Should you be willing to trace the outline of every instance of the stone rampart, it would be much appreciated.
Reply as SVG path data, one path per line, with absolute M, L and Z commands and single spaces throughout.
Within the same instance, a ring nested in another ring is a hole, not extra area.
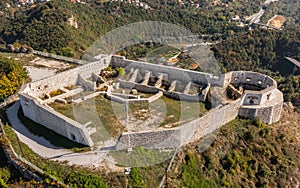
M 197 84 L 202 84 L 211 83 L 213 78 L 213 75 L 211 74 L 183 69 L 179 68 L 161 65 L 153 64 L 144 62 L 140 62 L 131 60 L 124 59 L 126 58 L 122 56 L 112 56 L 111 61 L 111 65 L 114 67 L 123 67 L 127 70 L 130 70 L 131 68 L 135 69 L 139 69 L 139 72 L 144 75 L 149 71 L 151 71 L 153 76 L 158 77 L 160 73 L 161 74 L 168 74 L 168 80 L 171 81 L 178 80 L 183 82 L 188 83 L 191 81 Z
M 161 91 L 166 96 L 176 100 L 190 101 L 193 102 L 200 102 L 198 101 L 204 102 L 206 98 L 207 92 L 204 92 L 205 95 L 201 94 L 189 95 L 191 94 L 186 94 L 178 92 L 172 92 L 166 91 L 160 88 L 153 86 L 146 85 L 128 81 L 120 80 L 119 78 L 118 82 L 120 83 L 120 86 L 125 88 L 136 89 L 141 92 L 150 93 L 157 93 Z
M 268 87 L 273 86 L 277 87 L 277 84 L 275 80 L 268 76 L 260 73 L 248 71 L 233 71 L 229 73 L 226 74 L 230 77 L 229 83 L 235 86 L 239 85 L 240 84 L 247 84 L 259 87 L 263 89 L 267 88 Z
M 82 60 L 69 57 L 62 56 L 50 53 L 38 51 L 37 50 L 33 50 L 33 54 L 36 55 L 48 58 L 57 59 L 55 60 L 65 61 L 71 63 L 82 65 L 86 64 L 89 62 Z
M 144 147 L 153 149 L 158 148 L 175 148 L 180 146 L 181 145 L 180 136 L 180 132 L 176 129 L 168 129 L 170 130 L 152 131 L 146 131 L 134 133 L 129 133 L 128 137 L 128 133 L 122 133 L 122 134 L 117 142 L 116 148 L 117 150 L 126 149 L 130 146 L 131 147 L 143 146 Z M 128 138 L 130 138 L 130 143 L 128 139 Z
M 149 131 L 133 133 L 129 133 L 124 133 L 120 136 L 116 146 L 117 150 L 129 148 L 129 144 L 128 137 L 130 137 L 130 147 L 142 146 L 153 149 L 160 148 L 173 148 L 181 146 L 200 139 L 202 137 L 213 132 L 225 124 L 237 117 L 241 101 L 242 100 L 238 99 L 230 104 L 212 110 L 208 113 L 202 117 L 196 119 L 178 127 L 153 131 Z
M 50 92 L 66 86 L 72 85 L 76 85 L 78 80 L 78 75 L 85 79 L 91 77 L 93 72 L 99 72 L 103 69 L 107 67 L 110 59 L 110 57 L 109 56 L 98 62 L 94 62 L 84 65 L 77 67 L 73 69 L 62 72 L 50 77 L 37 81 L 28 84 L 24 90 L 21 92 L 25 92 L 33 96 L 41 97 L 46 94 Z
M 25 94 L 19 94 L 21 104 L 25 116 L 29 118 L 35 122 L 40 124 L 74 141 L 85 145 L 92 146 L 94 145 L 87 130 L 84 126 L 77 122 L 63 115 L 44 105 L 40 104 L 35 98 Z
M 96 87 L 96 82 L 90 81 L 84 78 L 80 75 L 78 75 L 78 78 L 77 83 L 82 86 L 85 90 L 91 91 L 95 91 L 97 86 Z

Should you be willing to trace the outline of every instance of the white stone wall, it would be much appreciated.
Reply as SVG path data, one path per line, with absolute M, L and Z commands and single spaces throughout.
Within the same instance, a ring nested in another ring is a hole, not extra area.
M 80 75 L 85 79 L 91 77 L 93 72 L 100 73 L 101 70 L 107 67 L 110 60 L 110 57 L 106 57 L 106 58 L 101 60 L 101 61 L 89 63 L 90 64 L 83 65 L 67 71 L 59 73 L 55 75 L 35 82 L 30 83 L 26 86 L 29 88 L 23 91 L 33 96 L 41 97 L 45 94 L 63 87 L 72 85 L 76 85 L 78 80 L 78 75 Z M 107 62 L 106 64 L 103 62 Z
M 198 140 L 204 136 L 213 132 L 218 129 L 223 125 L 236 118 L 237 117 L 241 101 L 242 100 L 238 99 L 231 104 L 214 109 L 204 116 L 194 120 L 181 126 L 169 129 L 165 129 L 154 131 L 150 131 L 134 133 L 130 133 L 130 147 L 142 146 L 148 148 L 154 149 L 155 148 L 172 148 L 181 146 Z M 128 133 L 127 133 L 120 136 L 116 146 L 116 150 L 124 149 L 128 149 Z
M 113 56 L 111 59 L 111 65 L 117 67 L 123 67 L 128 70 L 132 68 L 134 69 L 138 69 L 141 74 L 145 75 L 147 71 L 151 71 L 153 76 L 158 77 L 160 73 L 161 74 L 168 74 L 168 80 L 171 82 L 175 80 L 178 80 L 183 82 L 188 83 L 191 81 L 198 84 L 207 83 L 211 83 L 214 75 L 210 74 L 201 72 L 187 70 L 169 66 L 159 65 L 143 62 L 128 60 L 121 56 Z
M 59 134 L 68 138 L 76 142 L 89 146 L 93 146 L 94 144 L 91 139 L 86 128 L 79 123 L 63 115 L 44 105 L 39 104 L 39 102 L 34 98 L 24 94 L 19 94 L 21 105 L 25 116 L 29 118 L 35 122 L 40 124 L 54 131 Z
M 248 71 L 232 71 L 231 73 L 230 71 L 231 77 L 230 83 L 234 85 L 237 84 L 242 83 L 259 86 L 259 87 L 264 88 L 266 88 L 272 86 L 277 86 L 277 84 L 275 80 L 268 76 L 260 73 Z

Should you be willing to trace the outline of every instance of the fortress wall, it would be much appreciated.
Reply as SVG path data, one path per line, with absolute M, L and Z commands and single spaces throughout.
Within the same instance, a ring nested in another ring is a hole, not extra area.
M 258 107 L 256 110 L 256 118 L 257 116 L 258 117 L 260 121 L 267 124 L 271 124 L 276 122 L 280 120 L 280 114 L 282 109 L 283 101 L 278 101 L 278 102 L 272 105 L 263 107 Z M 253 120 L 255 117 L 252 117 Z
M 276 89 L 277 84 L 272 78 L 258 73 L 250 72 L 237 71 L 229 73 L 219 78 L 215 77 L 209 74 L 166 66 L 152 64 L 127 60 L 123 57 L 119 56 L 106 56 L 99 62 L 93 62 L 39 81 L 28 84 L 26 88 L 20 94 L 20 100 L 25 116 L 70 139 L 86 145 L 93 146 L 93 143 L 86 128 L 79 123 L 66 117 L 50 108 L 40 104 L 42 100 L 31 96 L 41 96 L 45 93 L 71 85 L 75 85 L 78 81 L 78 75 L 82 75 L 82 79 L 90 78 L 93 72 L 98 73 L 110 63 L 114 66 L 120 67 L 139 69 L 139 74 L 144 75 L 148 71 L 152 71 L 152 75 L 157 77 L 161 74 L 168 74 L 168 81 L 177 80 L 187 83 L 192 82 L 202 85 L 211 83 L 222 86 L 228 83 L 236 84 L 243 83 L 255 86 L 259 86 L 266 89 L 262 91 L 253 91 L 252 94 L 259 94 L 266 104 L 251 106 L 241 106 L 241 98 L 225 106 L 213 109 L 204 116 L 178 127 L 170 129 L 162 129 L 154 131 L 150 131 L 130 133 L 131 143 L 130 147 L 141 146 L 149 148 L 168 148 L 177 147 L 199 139 L 204 136 L 213 132 L 224 124 L 232 120 L 238 115 L 252 119 L 257 116 L 264 122 L 269 123 L 279 120 L 282 106 L 282 93 Z M 128 88 L 133 88 L 148 93 L 157 93 L 163 90 L 159 88 L 120 80 L 120 84 Z M 124 133 L 120 136 L 116 146 L 117 149 L 126 149 L 128 146 L 128 134 Z M 180 95 L 174 92 L 163 92 L 175 97 Z M 269 90 L 274 98 L 268 100 Z M 189 98 L 190 96 L 180 93 L 184 97 Z
M 238 115 L 244 118 L 248 118 L 253 120 L 254 118 L 255 120 L 256 114 L 256 109 L 251 107 L 251 106 L 248 107 L 244 106 L 240 108 Z
M 93 72 L 98 73 L 100 73 L 100 71 L 108 66 L 109 58 L 105 58 L 107 59 L 104 59 L 99 62 L 94 62 L 84 65 L 77 67 L 73 69 L 62 72 L 50 77 L 28 84 L 29 89 L 28 94 L 31 95 L 41 97 L 42 95 L 66 86 L 72 85 L 76 85 L 79 73 L 84 79 L 91 77 Z M 106 64 L 103 62 L 107 62 Z
M 240 83 L 244 83 L 252 85 L 260 86 L 262 88 L 266 88 L 270 86 L 277 86 L 276 81 L 274 80 L 270 77 L 266 75 L 260 73 L 247 71 L 235 71 L 231 72 L 231 79 L 230 83 L 234 85 L 236 85 Z
M 120 86 L 123 87 L 132 89 L 136 89 L 141 92 L 150 93 L 157 93 L 161 91 L 163 91 L 163 93 L 165 96 L 172 98 L 176 100 L 181 100 L 194 102 L 205 101 L 205 97 L 207 96 L 201 95 L 192 95 L 176 92 L 172 92 L 164 91 L 162 89 L 152 86 L 145 85 L 127 81 L 122 80 L 118 80 L 119 83 L 120 81 Z
M 35 122 L 40 124 L 54 131 L 59 134 L 68 138 L 69 139 L 85 145 L 92 146 L 94 145 L 89 135 L 87 130 L 84 126 L 73 120 L 57 112 L 52 109 L 38 103 L 35 98 L 24 94 L 19 94 L 21 104 L 25 116 L 29 118 Z
M 57 74 L 49 78 L 47 78 L 28 84 L 28 88 L 29 88 L 28 94 L 34 96 L 38 97 L 42 97 L 45 94 L 63 87 L 70 85 L 75 85 L 77 80 L 78 74 L 78 70 L 77 68 L 74 70 L 68 70 L 68 71 Z
M 276 98 L 276 93 L 273 92 L 276 92 L 277 89 L 276 86 L 272 86 L 270 87 L 269 87 L 263 90 L 262 93 L 263 91 L 262 95 L 261 104 L 262 104 L 268 101 L 273 100 Z
M 212 110 L 204 116 L 187 123 L 181 126 L 175 128 L 158 130 L 156 131 L 149 131 L 133 133 L 130 133 L 131 147 L 141 146 L 153 149 L 156 148 L 169 148 L 178 147 L 200 139 L 202 137 L 213 132 L 224 124 L 225 124 L 237 117 L 241 101 L 239 99 L 228 105 Z M 119 138 L 116 146 L 116 150 L 125 149 L 128 147 L 128 133 L 123 133 Z
M 117 67 L 124 67 L 129 70 L 132 68 L 137 69 L 139 69 L 140 73 L 144 75 L 147 71 L 151 71 L 153 76 L 158 77 L 160 73 L 164 74 L 168 74 L 168 78 L 170 82 L 177 80 L 187 83 L 191 81 L 198 84 L 209 83 L 211 83 L 212 78 L 213 78 L 212 74 L 205 73 L 201 72 L 186 70 L 174 67 L 167 66 L 154 64 L 143 62 L 134 61 L 125 59 L 125 57 L 121 56 L 112 56 L 111 63 L 112 66 Z
M 170 130 L 152 131 L 147 131 L 134 133 L 130 133 L 130 147 L 142 146 L 148 148 L 152 149 L 159 148 L 174 148 L 180 146 L 180 132 L 176 129 L 168 129 Z M 128 134 L 129 133 L 123 133 L 119 138 L 116 147 L 117 150 L 126 149 L 129 147 Z
M 280 120 L 281 114 L 283 104 L 283 100 L 282 102 L 277 103 L 279 104 L 274 105 L 272 119 L 272 123 L 274 122 L 278 122 Z
M 162 90 L 158 88 L 153 86 L 144 85 L 135 83 L 134 86 L 135 89 L 142 92 L 154 94 L 159 92 Z
M 271 124 L 272 122 L 273 106 L 267 106 L 269 107 L 265 107 L 257 108 L 256 111 L 256 117 L 258 117 L 260 122 L 265 122 L 263 123 Z M 256 118 L 254 117 L 250 118 L 252 119 Z
M 96 82 L 93 82 L 88 80 L 84 78 L 80 75 L 78 75 L 78 81 L 77 79 L 78 84 L 82 86 L 85 90 L 93 91 L 96 90 Z
M 77 59 L 76 59 L 68 57 L 58 55 L 50 53 L 34 50 L 33 49 L 33 54 L 49 58 L 52 58 L 58 60 L 65 61 L 70 63 L 79 64 L 84 64 L 88 62 L 83 60 Z
M 258 117 L 260 121 L 269 124 L 279 121 L 280 117 L 280 113 L 282 108 L 283 102 L 283 94 L 277 89 L 270 89 L 268 88 L 264 90 L 268 91 L 270 91 L 262 94 L 262 95 L 265 99 L 264 98 L 264 102 L 259 105 L 254 105 L 242 106 L 239 111 L 239 116 L 240 116 L 251 119 L 255 119 L 255 117 Z M 267 99 L 269 94 L 269 99 Z
M 201 95 L 192 95 L 176 92 L 172 92 L 164 91 L 164 95 L 168 97 L 176 100 L 180 100 L 194 102 L 204 102 L 205 100 L 205 96 Z
M 193 142 L 198 140 L 204 136 L 205 136 L 213 132 L 218 129 L 223 125 L 226 124 L 231 121 L 237 117 L 241 101 L 240 98 L 232 103 L 222 107 L 213 109 L 207 114 L 205 116 L 201 117 L 194 122 L 191 122 L 181 127 L 183 140 L 185 138 L 191 138 L 188 142 L 186 141 L 185 140 L 186 145 L 189 142 Z M 193 132 L 190 131 L 193 130 Z

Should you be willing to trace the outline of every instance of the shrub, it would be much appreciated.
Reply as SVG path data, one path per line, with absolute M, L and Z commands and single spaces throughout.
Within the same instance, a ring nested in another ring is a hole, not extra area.
M 0 187 L 7 187 L 7 185 L 6 185 L 9 180 L 11 175 L 9 170 L 6 168 L 0 168 Z

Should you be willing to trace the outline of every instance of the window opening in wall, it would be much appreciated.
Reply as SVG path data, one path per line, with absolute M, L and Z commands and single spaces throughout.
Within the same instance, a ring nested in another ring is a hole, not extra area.
M 267 95 L 267 100 L 269 100 L 271 95 L 271 93 Z

